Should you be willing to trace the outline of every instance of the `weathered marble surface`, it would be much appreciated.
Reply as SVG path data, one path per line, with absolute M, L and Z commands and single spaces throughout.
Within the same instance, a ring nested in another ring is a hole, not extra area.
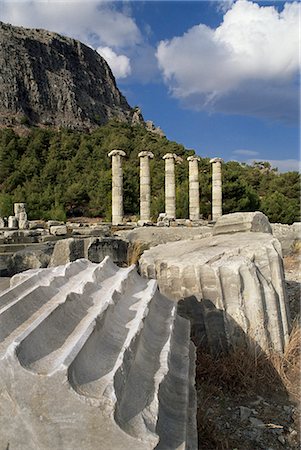
M 27 450 L 91 450 L 196 449 L 196 407 L 194 385 L 194 347 L 190 342 L 190 323 L 176 314 L 176 304 L 161 295 L 154 280 L 145 280 L 138 275 L 134 266 L 124 269 L 118 268 L 106 257 L 102 263 L 96 265 L 84 259 L 50 269 L 31 270 L 17 275 L 11 279 L 11 288 L 0 294 L 0 424 L 2 449 Z
M 222 333 L 230 346 L 240 340 L 241 333 L 236 333 L 238 329 L 256 342 L 265 350 L 273 348 L 281 352 L 288 339 L 289 329 L 289 319 L 280 244 L 270 233 L 245 232 L 220 235 L 159 245 L 144 252 L 139 262 L 141 274 L 149 278 L 156 278 L 161 292 L 168 297 L 177 301 L 186 297 L 195 296 L 198 301 L 207 300 L 208 319 L 213 315 L 212 309 L 216 311 L 222 319 Z M 206 322 L 206 312 L 205 325 L 209 339 L 217 331 L 212 324 Z M 217 339 L 213 338 L 213 346 Z
M 229 214 L 219 217 L 213 229 L 213 235 L 232 233 L 243 232 L 249 231 L 253 232 L 272 233 L 272 228 L 266 215 L 259 211 L 254 212 L 238 212 Z

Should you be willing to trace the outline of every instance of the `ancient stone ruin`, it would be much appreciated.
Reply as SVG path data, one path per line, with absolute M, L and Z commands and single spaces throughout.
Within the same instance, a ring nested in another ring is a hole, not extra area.
M 178 301 L 191 297 L 196 298 L 182 307 L 187 316 L 191 318 L 201 341 L 211 348 L 213 353 L 232 348 L 246 340 L 252 340 L 264 351 L 274 350 L 281 353 L 288 340 L 290 328 L 290 320 L 287 304 L 280 244 L 272 235 L 270 225 L 266 217 L 260 212 L 254 213 L 236 213 L 221 217 L 217 222 L 213 231 L 213 236 L 158 245 L 144 252 L 139 262 L 141 274 L 149 278 L 157 279 L 160 291 L 169 298 Z
M 114 226 L 122 223 L 123 215 L 123 181 L 121 160 L 126 154 L 121 150 L 113 150 L 108 155 L 112 160 L 112 222 Z M 164 218 L 166 218 L 165 224 L 169 224 L 171 221 L 176 219 L 176 196 L 175 173 L 175 163 L 179 164 L 183 161 L 182 158 L 172 153 L 167 153 L 162 157 L 165 161 L 165 213 Z M 149 159 L 154 156 L 151 152 L 143 151 L 138 154 L 140 161 L 140 225 L 150 222 L 150 178 Z M 189 165 L 189 219 L 192 221 L 198 221 L 200 217 L 199 194 L 199 181 L 198 162 L 200 158 L 194 155 L 187 158 Z M 222 214 L 222 195 L 221 158 L 215 158 L 210 161 L 212 164 L 212 217 L 215 222 Z
M 196 422 L 196 405 L 194 385 L 194 347 L 190 340 L 190 323 L 176 314 L 176 304 L 159 293 L 156 282 L 140 278 L 134 266 L 122 269 L 115 266 L 107 256 L 101 264 L 93 264 L 86 259 L 49 269 L 33 270 L 15 276 L 11 281 L 11 287 L 0 295 L 0 389 L 1 394 L 0 411 L 1 444 L 3 448 L 40 450 L 45 449 L 134 449 L 197 449 Z

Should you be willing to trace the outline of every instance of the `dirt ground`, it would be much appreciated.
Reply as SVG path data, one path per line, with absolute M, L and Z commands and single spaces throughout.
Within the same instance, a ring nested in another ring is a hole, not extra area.
M 300 449 L 300 326 L 299 322 L 300 314 L 300 299 L 301 273 L 300 269 L 301 253 L 284 258 L 285 274 L 291 317 L 295 325 L 291 334 L 291 340 L 284 358 L 275 357 L 272 361 L 267 359 L 264 354 L 256 358 L 251 354 L 246 354 L 245 350 L 239 351 L 234 354 L 222 357 L 217 360 L 198 351 L 197 364 L 197 376 L 199 448 L 205 450 L 279 450 Z

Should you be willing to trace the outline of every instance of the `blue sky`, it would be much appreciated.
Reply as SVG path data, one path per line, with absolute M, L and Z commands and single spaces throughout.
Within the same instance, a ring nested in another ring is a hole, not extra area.
M 227 160 L 234 160 L 250 162 L 254 160 L 268 160 L 281 171 L 299 170 L 300 148 L 299 124 L 300 74 L 298 51 L 300 4 L 296 2 L 257 2 L 249 0 L 203 1 L 144 1 L 124 2 L 44 0 L 0 0 L 0 20 L 21 26 L 45 28 L 79 39 L 99 52 L 109 63 L 117 80 L 117 84 L 132 106 L 139 105 L 145 119 L 153 121 L 162 128 L 168 138 L 183 144 L 186 148 L 193 149 L 201 156 L 219 156 Z

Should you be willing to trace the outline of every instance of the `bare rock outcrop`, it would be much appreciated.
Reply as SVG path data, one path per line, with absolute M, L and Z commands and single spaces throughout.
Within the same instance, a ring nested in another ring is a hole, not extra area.
M 161 295 L 154 280 L 145 280 L 138 275 L 134 266 L 121 270 L 106 257 L 101 264 L 94 264 L 86 260 L 81 260 L 51 269 L 32 270 L 15 276 L 12 280 L 11 287 L 0 295 L 0 426 L 2 447 L 18 450 L 92 450 L 99 448 L 106 450 L 181 449 L 196 449 L 196 407 L 194 385 L 194 346 L 190 343 L 190 323 L 176 314 L 176 304 Z
M 192 296 L 203 310 L 199 312 L 199 325 L 203 327 L 207 342 L 212 349 L 220 344 L 221 336 L 225 342 L 222 346 L 230 347 L 241 341 L 242 336 L 252 339 L 265 351 L 272 349 L 282 352 L 288 339 L 289 331 L 289 319 L 280 244 L 270 233 L 254 233 L 250 231 L 245 233 L 223 234 L 205 238 L 160 245 L 144 252 L 139 262 L 141 274 L 149 278 L 156 278 L 162 293 L 168 297 L 177 301 Z M 194 309 L 198 306 L 192 299 L 189 305 Z
M 133 114 L 132 109 L 118 89 L 113 75 L 106 61 L 95 51 L 80 42 L 46 30 L 17 27 L 0 22 L 0 57 L 1 63 L 0 86 L 0 125 L 34 124 L 47 125 L 77 129 L 89 129 L 106 122 L 109 118 L 114 118 L 131 123 Z

